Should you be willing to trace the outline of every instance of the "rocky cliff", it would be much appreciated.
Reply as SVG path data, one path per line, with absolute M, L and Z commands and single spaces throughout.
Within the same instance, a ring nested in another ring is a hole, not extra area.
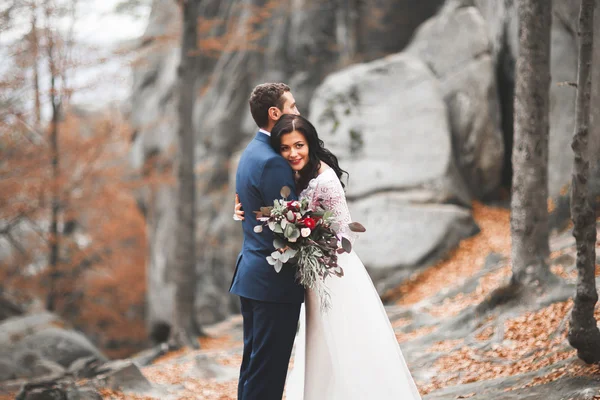
M 407 44 L 414 29 L 437 9 L 442 0 L 427 0 L 416 6 L 410 1 L 378 1 L 368 5 L 308 0 L 285 2 L 261 1 L 242 2 L 235 0 L 222 1 L 212 0 L 203 3 L 200 13 L 202 54 L 196 84 L 199 93 L 195 110 L 197 137 L 199 205 L 199 248 L 198 317 L 201 322 L 211 322 L 222 318 L 238 306 L 227 293 L 236 255 L 241 245 L 240 229 L 231 220 L 233 193 L 229 180 L 234 171 L 234 154 L 244 148 L 255 129 L 247 108 L 247 96 L 256 84 L 266 81 L 286 81 L 291 85 L 302 112 L 306 111 L 315 89 L 328 74 L 358 60 L 371 60 L 379 56 L 399 51 Z M 134 165 L 140 167 L 149 163 L 167 169 L 174 163 L 173 152 L 176 129 L 174 92 L 178 59 L 179 16 L 177 9 L 163 2 L 154 1 L 148 26 L 140 45 L 140 60 L 134 69 L 135 82 L 131 99 L 131 121 L 135 129 L 131 158 Z M 175 218 L 173 187 L 163 186 L 148 189 L 139 197 L 147 213 L 150 246 L 148 316 L 150 330 L 162 323 L 169 323 L 172 306 L 172 289 L 168 274 L 173 246 L 173 225 Z
M 202 47 L 196 83 L 198 94 L 195 110 L 197 137 L 199 272 L 197 313 L 200 322 L 209 323 L 223 318 L 238 306 L 227 291 L 241 241 L 240 230 L 231 219 L 236 154 L 243 149 L 255 129 L 247 108 L 247 98 L 254 84 L 266 81 L 284 81 L 291 85 L 301 110 L 316 124 L 327 145 L 341 157 L 343 167 L 350 172 L 348 192 L 352 214 L 369 229 L 356 246 L 381 292 L 399 283 L 416 269 L 434 261 L 477 229 L 469 211 L 472 199 L 497 199 L 501 187 L 510 185 L 514 64 L 518 51 L 516 8 L 514 0 L 429 0 L 416 3 L 403 0 L 382 0 L 367 2 L 330 2 L 314 0 L 270 1 L 211 0 L 203 2 L 199 17 Z M 150 164 L 167 170 L 173 165 L 176 130 L 174 91 L 178 61 L 179 17 L 177 8 L 156 0 L 153 4 L 151 17 L 140 46 L 140 59 L 135 68 L 135 83 L 131 98 L 131 121 L 136 131 L 131 158 L 136 167 Z M 577 1 L 556 0 L 552 36 L 551 132 L 550 145 L 550 193 L 556 197 L 569 181 L 572 158 L 569 145 L 574 123 L 574 89 L 558 83 L 576 80 Z M 139 196 L 147 215 L 150 243 L 148 316 L 149 328 L 171 321 L 172 289 L 169 277 L 175 216 L 173 188 L 167 185 L 149 188 Z

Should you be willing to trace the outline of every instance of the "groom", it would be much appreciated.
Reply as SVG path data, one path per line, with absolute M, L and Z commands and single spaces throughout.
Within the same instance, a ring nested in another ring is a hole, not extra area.
M 240 296 L 243 323 L 244 347 L 238 387 L 238 400 L 278 400 L 282 398 L 289 360 L 297 328 L 301 303 L 305 300 L 303 287 L 296 283 L 294 269 L 284 267 L 278 274 L 265 258 L 275 251 L 272 232 L 266 228 L 262 233 L 254 233 L 253 228 L 259 223 L 251 214 L 264 206 L 272 206 L 275 199 L 281 198 L 280 192 L 283 185 L 291 188 L 290 200 L 296 200 L 294 179 L 291 167 L 270 145 L 270 131 L 283 114 L 299 114 L 289 87 L 281 83 L 266 83 L 256 86 L 249 99 L 251 115 L 260 129 L 242 154 L 236 174 L 236 189 L 241 203 L 249 213 L 242 223 L 244 238 L 242 250 L 238 257 L 230 292 Z

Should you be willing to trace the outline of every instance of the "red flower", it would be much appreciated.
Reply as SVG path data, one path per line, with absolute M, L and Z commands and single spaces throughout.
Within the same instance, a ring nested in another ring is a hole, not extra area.
M 316 221 L 312 218 L 310 217 L 306 217 L 308 218 L 304 218 L 302 222 L 303 222 L 305 226 L 311 229 L 314 229 L 316 225 Z

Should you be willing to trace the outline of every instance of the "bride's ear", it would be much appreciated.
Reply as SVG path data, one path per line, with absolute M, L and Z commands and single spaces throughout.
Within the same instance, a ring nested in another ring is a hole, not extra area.
M 269 118 L 275 121 L 277 121 L 281 116 L 281 111 L 276 107 L 270 107 L 268 110 L 268 112 Z

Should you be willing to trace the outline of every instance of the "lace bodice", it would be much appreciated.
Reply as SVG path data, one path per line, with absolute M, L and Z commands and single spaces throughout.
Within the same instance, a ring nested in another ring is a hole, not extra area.
M 333 213 L 335 222 L 339 225 L 338 233 L 348 239 L 353 243 L 357 235 L 349 229 L 348 224 L 352 222 L 351 216 L 348 208 L 344 191 L 342 186 L 334 170 L 330 168 L 311 180 L 306 188 L 301 192 L 300 197 L 308 199 L 311 208 L 318 208 L 319 206 Z

